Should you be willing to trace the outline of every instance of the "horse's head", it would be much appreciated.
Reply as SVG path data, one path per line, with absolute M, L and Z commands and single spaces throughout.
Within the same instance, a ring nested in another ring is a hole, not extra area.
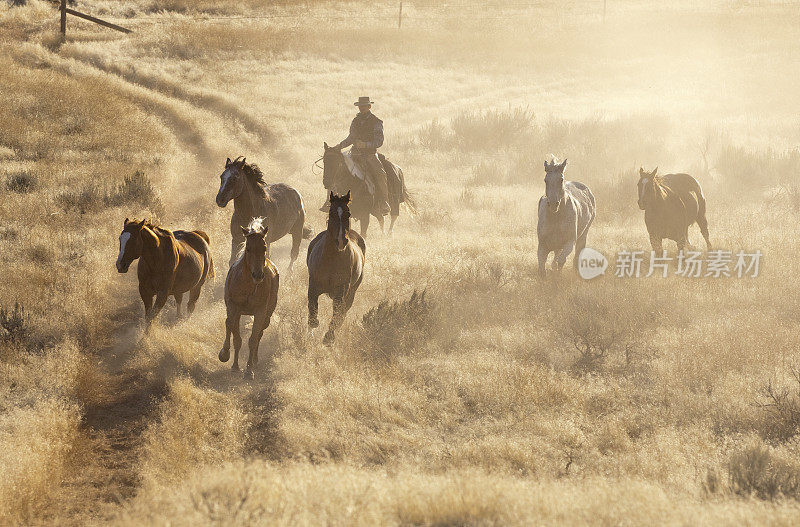
M 245 237 L 245 242 L 243 258 L 245 263 L 249 269 L 254 282 L 259 283 L 263 281 L 265 277 L 266 259 L 266 253 L 267 249 L 266 236 L 268 229 L 263 218 L 254 218 L 247 227 L 241 227 L 243 233 Z
M 344 250 L 347 246 L 350 227 L 350 217 L 351 215 L 349 207 L 350 201 L 350 191 L 346 195 L 338 196 L 331 192 L 330 195 L 330 205 L 328 223 L 328 236 L 335 236 L 337 249 L 340 251 Z
M 245 166 L 245 159 L 241 156 L 232 161 L 227 157 L 224 171 L 220 177 L 220 187 L 216 198 L 216 202 L 219 207 L 225 207 L 229 201 L 235 198 L 241 194 L 243 190 L 245 182 L 245 175 L 243 170 Z
M 124 221 L 124 227 L 120 235 L 119 240 L 120 245 L 119 254 L 116 263 L 116 267 L 119 273 L 126 273 L 132 262 L 141 256 L 143 243 L 142 238 L 142 230 L 145 224 L 145 220 L 138 222 L 134 220 L 130 222 L 127 217 Z
M 639 172 L 640 178 L 638 184 L 638 205 L 641 210 L 645 210 L 653 200 L 656 194 L 657 178 L 657 167 L 651 172 L 645 172 L 641 166 Z
M 340 149 L 333 147 L 329 147 L 327 143 L 324 143 L 323 166 L 323 184 L 325 188 L 333 188 L 335 178 L 344 163 L 344 159 Z
M 564 170 L 567 162 L 566 158 L 562 163 L 556 164 L 554 160 L 550 162 L 544 161 L 546 175 L 544 180 L 546 187 L 546 196 L 547 206 L 550 211 L 554 213 L 558 212 L 564 196 Z

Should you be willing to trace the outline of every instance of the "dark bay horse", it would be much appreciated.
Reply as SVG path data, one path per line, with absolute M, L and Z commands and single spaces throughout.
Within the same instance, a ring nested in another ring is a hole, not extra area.
M 240 317 L 245 314 L 254 316 L 249 345 L 249 355 L 244 377 L 251 380 L 254 376 L 253 367 L 258 363 L 258 347 L 264 331 L 269 325 L 276 306 L 279 283 L 279 276 L 276 268 L 267 256 L 267 238 L 268 226 L 263 222 L 263 218 L 255 218 L 249 224 L 247 228 L 241 227 L 241 233 L 245 240 L 238 251 L 237 258 L 230 268 L 226 279 L 224 296 L 227 314 L 226 321 L 226 334 L 223 346 L 218 356 L 221 362 L 227 362 L 230 357 L 230 340 L 233 335 L 234 355 L 232 370 L 239 371 L 238 359 L 242 341 L 240 330 Z
M 363 278 L 366 246 L 363 238 L 350 228 L 350 192 L 343 196 L 337 196 L 331 191 L 330 196 L 330 208 L 327 229 L 319 234 L 310 242 L 307 255 L 307 263 L 309 271 L 308 300 L 309 317 L 308 322 L 311 328 L 318 328 L 318 299 L 321 294 L 327 294 L 333 301 L 333 313 L 328 330 L 323 340 L 327 345 L 333 342 L 335 329 L 341 325 L 347 312 L 352 305 L 355 294 Z
M 557 271 L 562 270 L 568 256 L 574 249 L 573 264 L 577 272 L 579 254 L 585 248 L 588 231 L 595 217 L 596 209 L 595 198 L 587 186 L 577 181 L 564 181 L 564 171 L 567 161 L 558 164 L 545 161 L 545 195 L 539 199 L 537 232 L 538 240 L 538 264 L 540 277 L 546 274 L 545 265 L 551 251 L 555 253 L 553 268 Z
M 384 217 L 377 209 L 373 195 L 369 191 L 366 182 L 353 175 L 346 165 L 343 153 L 339 149 L 330 147 L 324 142 L 323 167 L 323 184 L 326 189 L 330 189 L 341 194 L 348 193 L 352 195 L 350 210 L 354 218 L 360 222 L 361 237 L 366 237 L 371 215 L 377 218 L 382 231 L 384 230 Z M 398 169 L 397 178 L 390 176 L 387 182 L 389 191 L 390 219 L 389 233 L 391 233 L 399 213 L 400 203 L 404 202 L 413 209 L 413 205 L 405 185 L 402 171 Z M 380 161 L 384 162 L 385 158 Z
M 690 175 L 681 173 L 675 174 L 657 175 L 657 168 L 651 172 L 647 172 L 640 168 L 640 178 L 638 184 L 638 205 L 645 213 L 645 222 L 651 242 L 652 249 L 660 254 L 663 250 L 663 238 L 675 240 L 679 251 L 689 244 L 688 229 L 693 223 L 697 223 L 709 249 L 711 249 L 706 214 L 706 201 L 699 183 Z
M 145 222 L 129 221 L 126 217 L 120 239 L 120 248 L 116 266 L 119 273 L 126 273 L 134 260 L 140 259 L 137 270 L 140 295 L 144 304 L 146 321 L 148 327 L 164 306 L 168 296 L 175 296 L 178 316 L 181 317 L 181 305 L 183 293 L 190 292 L 187 308 L 189 316 L 193 312 L 203 284 L 208 277 L 214 278 L 214 270 L 208 235 L 202 231 L 171 231 Z
M 269 254 L 269 244 L 278 240 L 287 234 L 292 234 L 292 244 L 289 268 L 290 273 L 298 255 L 301 239 L 311 239 L 312 232 L 305 224 L 305 212 L 302 198 L 298 191 L 284 183 L 266 184 L 263 178 L 263 174 L 256 165 L 246 163 L 246 159 L 240 157 L 233 161 L 227 158 L 224 170 L 220 177 L 220 186 L 216 199 L 218 206 L 225 207 L 230 200 L 234 200 L 234 211 L 231 218 L 230 227 L 232 239 L 230 265 L 236 260 L 239 247 L 244 240 L 242 229 L 248 226 L 253 218 L 260 217 L 269 228 L 266 240 Z

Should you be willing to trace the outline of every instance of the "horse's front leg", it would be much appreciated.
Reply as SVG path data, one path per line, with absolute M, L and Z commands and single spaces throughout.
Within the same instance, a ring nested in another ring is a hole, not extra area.
M 390 218 L 390 224 L 388 232 L 389 236 L 393 233 L 393 229 L 396 221 L 398 217 L 398 215 L 391 215 Z
M 240 246 L 245 240 L 240 227 L 236 224 L 235 228 L 231 228 L 232 241 L 231 252 L 231 256 L 229 262 L 229 266 L 232 266 L 236 260 L 238 255 Z
M 383 234 L 385 234 L 384 223 L 384 218 L 385 217 L 381 216 L 377 218 L 378 220 L 382 235 Z
M 540 243 L 537 250 L 538 264 L 538 268 L 539 276 L 543 279 L 546 275 L 546 264 L 550 251 L 547 249 Z
M 314 329 L 319 326 L 318 313 L 318 300 L 320 293 L 309 283 L 308 292 L 308 322 L 309 328 Z
M 566 261 L 569 254 L 573 251 L 576 241 L 574 238 L 571 238 L 561 249 L 557 255 L 554 264 L 555 269 L 559 271 L 564 267 Z
M 240 319 L 241 313 L 238 311 L 229 314 L 226 321 L 227 329 L 233 336 L 234 354 L 234 359 L 231 368 L 234 371 L 239 371 L 239 353 L 242 345 L 242 341 L 240 327 Z
M 254 379 L 253 367 L 258 364 L 258 350 L 261 339 L 266 328 L 269 324 L 269 319 L 265 310 L 264 312 L 258 313 L 254 316 L 254 320 L 251 335 L 248 342 L 249 348 L 248 362 L 244 374 L 244 378 L 250 380 Z
M 152 309 L 154 297 L 154 293 L 145 287 L 140 283 L 139 288 L 140 296 L 142 300 L 144 305 L 145 315 L 145 321 L 149 320 L 150 312 Z
M 366 216 L 360 219 L 361 227 L 360 229 L 362 238 L 366 239 L 367 235 L 367 231 L 370 221 L 370 216 L 368 213 Z
M 163 290 L 158 292 L 157 292 L 154 304 L 147 318 L 147 323 L 148 329 L 152 322 L 158 315 L 163 308 L 169 296 L 169 290 Z
M 323 338 L 323 343 L 329 345 L 333 343 L 335 339 L 335 330 L 342 324 L 345 313 L 345 303 L 343 294 L 339 292 L 333 299 L 333 312 L 328 330 Z

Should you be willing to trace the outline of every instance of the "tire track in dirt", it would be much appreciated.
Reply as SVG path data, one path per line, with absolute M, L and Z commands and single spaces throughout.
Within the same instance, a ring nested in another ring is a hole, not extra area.
M 166 97 L 177 99 L 192 105 L 239 121 L 249 133 L 255 134 L 264 146 L 269 146 L 276 141 L 271 129 L 242 109 L 223 95 L 215 92 L 200 91 L 168 79 L 162 76 L 150 74 L 135 70 L 132 65 L 110 63 L 95 55 L 81 55 L 74 53 L 69 55 L 62 55 L 79 62 L 85 65 L 115 76 L 133 85 L 138 85 L 159 93 Z
M 191 152 L 201 166 L 211 164 L 222 156 L 222 152 L 211 146 L 205 135 L 203 127 L 198 124 L 196 119 L 189 116 L 193 108 L 189 103 L 169 97 L 144 87 L 129 83 L 117 76 L 70 58 L 64 58 L 56 53 L 50 52 L 40 46 L 28 45 L 13 57 L 17 62 L 30 67 L 38 67 L 47 66 L 60 73 L 70 76 L 107 81 L 111 89 L 128 98 L 147 113 L 153 115 L 166 124 L 177 140 Z

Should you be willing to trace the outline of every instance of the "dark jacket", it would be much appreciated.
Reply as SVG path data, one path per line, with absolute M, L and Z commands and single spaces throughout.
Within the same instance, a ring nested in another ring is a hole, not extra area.
M 382 121 L 369 111 L 365 113 L 358 113 L 351 123 L 348 137 L 338 145 L 338 148 L 344 148 L 348 146 L 353 145 L 358 141 L 363 141 L 367 147 L 359 148 L 354 147 L 354 153 L 361 155 L 374 155 L 378 148 L 382 146 L 384 140 L 383 127 Z

